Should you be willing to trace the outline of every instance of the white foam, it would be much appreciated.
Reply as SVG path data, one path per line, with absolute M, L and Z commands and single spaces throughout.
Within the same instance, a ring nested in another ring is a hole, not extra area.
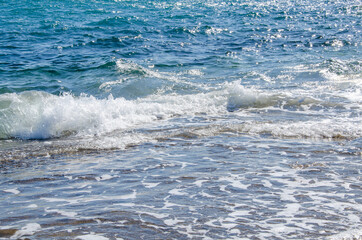
M 45 209 L 46 212 L 54 213 L 58 213 L 58 214 L 68 217 L 73 218 L 78 214 L 75 212 L 70 212 L 62 210 L 54 209 Z
M 103 181 L 108 180 L 113 178 L 115 177 L 108 174 L 105 174 L 99 177 L 94 178 L 98 181 Z
M 79 202 L 79 200 L 77 199 L 68 199 L 52 198 L 39 198 L 42 200 L 49 202 L 66 202 L 71 204 L 75 204 Z
M 226 181 L 232 184 L 230 185 L 236 188 L 243 189 L 248 189 L 246 188 L 250 185 L 244 184 L 240 181 L 244 179 L 244 178 L 240 176 L 236 175 L 229 174 L 231 175 L 229 176 L 221 177 L 220 180 L 222 181 Z M 223 187 L 222 191 L 225 191 L 225 187 L 222 186 L 219 188 Z
M 116 99 L 111 96 L 107 99 L 97 99 L 91 96 L 86 96 L 74 97 L 70 95 L 56 96 L 42 92 L 26 92 L 19 94 L 6 94 L 0 95 L 0 102 L 10 102 L 7 108 L 1 109 L 0 114 L 1 121 L 0 130 L 1 137 L 17 137 L 25 139 L 42 139 L 77 133 L 84 136 L 91 136 L 95 134 L 102 134 L 118 130 L 124 130 L 131 129 L 141 124 L 154 122 L 159 119 L 166 119 L 176 115 L 193 115 L 197 112 L 211 112 L 220 111 L 220 105 L 225 102 L 225 96 L 219 96 L 224 100 L 220 102 L 211 94 L 205 94 L 181 96 L 175 95 L 159 96 L 155 95 L 144 99 L 132 100 L 128 100 L 121 98 Z
M 248 109 L 262 108 L 281 111 L 285 113 L 289 112 L 312 116 L 319 115 L 319 117 L 307 120 L 296 121 L 296 120 L 250 122 L 243 122 L 240 131 L 251 134 L 260 134 L 267 133 L 277 137 L 308 138 L 357 138 L 362 136 L 361 117 L 357 116 L 351 117 L 347 114 L 337 114 L 329 109 L 321 118 L 321 113 L 313 110 L 313 106 L 323 103 L 323 99 L 316 99 L 313 95 L 319 96 L 321 91 L 326 92 L 327 85 L 317 91 L 311 87 L 306 90 L 298 90 L 280 93 L 272 90 L 263 90 L 242 86 L 240 81 L 219 85 L 215 90 L 204 93 L 181 95 L 174 94 L 162 95 L 157 94 L 134 100 L 127 100 L 123 98 L 114 98 L 110 95 L 107 99 L 97 99 L 91 96 L 84 95 L 77 97 L 67 94 L 60 96 L 35 91 L 0 95 L 0 102 L 3 106 L 0 110 L 0 138 L 16 137 L 24 139 L 42 139 L 63 136 L 74 135 L 82 139 L 79 144 L 83 142 L 87 147 L 94 148 L 100 147 L 104 149 L 111 148 L 123 148 L 130 144 L 135 144 L 147 141 L 153 141 L 152 137 L 146 134 L 132 132 L 132 130 L 145 126 L 153 126 L 160 127 L 172 123 L 167 121 L 179 117 L 191 118 L 201 113 L 208 116 L 229 116 L 235 114 L 240 116 L 252 116 L 253 112 Z M 358 109 L 361 98 L 359 88 L 355 88 L 349 98 L 355 101 L 344 106 Z M 207 135 L 208 131 L 199 130 L 196 134 Z M 284 106 L 295 106 L 299 112 L 289 109 Z M 346 94 L 345 90 L 341 95 Z M 227 111 L 237 111 L 231 113 Z
M 113 199 L 123 199 L 121 200 L 128 199 L 134 199 L 138 196 L 137 195 L 136 191 L 133 191 L 133 193 L 119 196 L 118 196 Z
M 184 192 L 183 193 L 181 189 L 173 189 L 169 191 L 170 194 L 175 195 L 181 196 L 185 195 L 189 195 L 188 194 Z
M 206 180 L 198 180 L 194 182 L 195 185 L 199 187 L 203 187 L 202 186 L 204 182 L 209 182 Z
M 340 233 L 335 235 L 328 238 L 330 240 L 361 240 L 362 238 L 362 229 L 351 229 L 351 230 Z
M 203 190 L 200 194 L 200 195 L 208 198 L 212 198 L 216 196 L 214 196 L 204 192 Z
M 362 136 L 362 128 L 360 124 L 362 120 L 361 118 L 352 119 L 337 117 L 330 119 L 326 119 L 303 121 L 294 121 L 272 122 L 257 122 L 253 121 L 249 122 L 246 122 L 238 127 L 239 131 L 244 132 L 251 134 L 257 134 L 266 133 L 276 137 L 293 138 L 301 138 L 324 139 L 342 138 L 350 139 L 357 138 Z
M 235 217 L 242 217 L 250 215 L 250 211 L 246 210 L 235 210 L 229 214 L 229 216 L 234 218 Z
M 253 107 L 268 106 L 272 105 L 272 97 L 255 89 L 247 88 L 246 88 L 239 84 L 241 83 L 237 81 L 227 85 L 229 94 L 228 99 L 228 108 L 231 110 L 235 109 Z
M 16 189 L 8 189 L 2 190 L 5 192 L 16 194 L 19 194 L 21 192 L 19 190 L 15 188 Z
M 138 73 L 135 77 L 136 79 L 140 77 L 139 75 L 147 76 L 165 80 L 172 82 L 180 82 L 180 80 L 177 75 L 177 74 L 170 72 L 160 72 L 156 70 L 153 70 L 153 66 L 147 68 L 140 65 L 134 62 L 122 59 L 120 59 L 116 61 L 116 63 L 117 67 L 120 72 L 125 73 L 126 73 L 132 77 L 132 73 Z M 199 72 L 198 70 L 192 71 L 194 70 L 190 70 L 189 74 L 192 75 L 195 73 L 198 74 Z M 114 82 L 115 84 L 122 83 L 122 79 Z M 113 82 L 110 82 L 110 85 L 113 85 Z M 192 84 L 187 82 L 183 82 L 187 84 Z M 103 83 L 100 87 L 101 88 L 103 87 Z
M 38 208 L 38 205 L 34 204 L 31 204 L 26 207 L 30 208 Z
M 87 240 L 107 240 L 110 239 L 103 236 L 94 234 L 88 234 L 86 235 L 78 236 L 74 239 Z
M 36 223 L 29 223 L 20 230 L 16 231 L 14 235 L 10 238 L 13 239 L 18 239 L 23 236 L 29 236 L 33 235 L 33 234 L 41 229 L 41 228 L 40 224 Z
M 159 185 L 161 183 L 149 183 L 143 182 L 142 184 L 147 188 L 153 188 Z
M 42 92 L 24 92 L 20 94 L 4 94 L 0 95 L 0 102 L 7 103 L 3 109 L 0 109 L 0 118 L 2 123 L 0 126 L 0 137 L 17 137 L 25 139 L 43 139 L 71 134 L 76 134 L 84 136 L 89 136 L 100 135 L 111 132 L 115 130 L 127 130 L 132 129 L 142 124 L 155 122 L 160 119 L 167 119 L 176 116 L 187 116 L 191 117 L 200 112 L 214 115 L 227 114 L 227 104 L 232 108 L 237 108 L 250 106 L 267 101 L 263 94 L 259 94 L 252 90 L 245 89 L 238 83 L 227 84 L 225 88 L 213 92 L 190 95 L 152 95 L 142 99 L 132 100 L 127 100 L 123 98 L 114 98 L 110 96 L 106 99 L 97 99 L 91 96 L 84 95 L 77 97 L 67 94 L 60 96 L 56 96 Z
M 159 219 L 163 219 L 169 217 L 169 214 L 158 213 L 152 212 L 137 211 L 138 214 L 145 214 L 150 215 L 154 217 Z M 148 207 L 150 206 L 145 206 Z M 152 206 L 151 208 L 153 208 Z
M 136 205 L 133 203 L 117 203 L 112 205 L 119 206 L 117 205 L 121 206 L 128 207 L 133 207 Z
M 284 205 L 287 207 L 284 210 L 277 213 L 277 216 L 284 216 L 282 217 L 288 216 L 292 217 L 293 216 L 297 213 L 298 213 L 301 206 L 300 204 L 294 203 L 290 203 L 292 204 L 288 204 Z
M 178 221 L 175 217 L 175 219 L 168 219 L 164 220 L 164 223 L 169 226 L 173 226 L 177 224 L 178 223 L 183 222 L 179 220 Z

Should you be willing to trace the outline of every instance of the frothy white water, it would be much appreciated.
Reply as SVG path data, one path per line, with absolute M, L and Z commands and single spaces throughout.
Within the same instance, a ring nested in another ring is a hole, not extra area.
M 194 83 L 190 81 L 190 77 L 192 78 L 202 76 L 203 72 L 199 69 L 193 69 L 185 71 L 179 72 L 162 72 L 155 69 L 153 65 L 146 67 L 140 65 L 134 62 L 129 61 L 121 59 L 116 61 L 117 70 L 121 74 L 118 80 L 109 81 L 102 83 L 99 87 L 100 91 L 111 92 L 115 88 L 119 87 L 123 88 L 129 85 L 133 85 L 139 92 L 145 91 L 144 90 L 148 91 L 150 90 L 141 83 L 138 82 L 145 78 L 150 78 L 160 80 L 162 84 L 157 86 L 157 89 L 153 89 L 158 93 L 163 93 L 168 90 L 171 90 L 173 87 L 180 86 L 199 89 L 205 87 L 205 85 L 200 86 L 200 84 Z M 151 83 L 150 87 L 154 87 Z M 143 85 L 140 89 L 139 85 Z
M 28 236 L 33 235 L 33 234 L 41 229 L 41 226 L 37 223 L 29 223 L 20 230 L 19 230 L 9 239 L 18 239 L 23 236 Z
M 71 134 L 75 133 L 87 136 L 107 133 L 116 130 L 128 130 L 145 123 L 149 123 L 161 119 L 166 119 L 176 115 L 187 115 L 191 116 L 199 112 L 204 112 L 209 113 L 222 111 L 222 106 L 225 101 L 225 96 L 212 94 L 201 94 L 194 96 L 180 96 L 176 95 L 164 96 L 152 96 L 148 98 L 136 100 L 128 100 L 121 98 L 116 99 L 111 96 L 107 99 L 97 99 L 91 96 L 85 96 L 75 97 L 71 95 L 56 96 L 41 92 L 26 92 L 19 94 L 5 94 L 0 96 L 0 100 L 2 107 L 0 111 L 1 123 L 1 138 L 14 137 L 24 139 L 43 139 Z
M 358 240 L 362 239 L 362 230 L 360 229 L 355 229 L 348 231 L 337 234 L 327 239 L 334 240 Z
M 266 97 L 260 96 L 251 90 L 247 90 L 236 84 L 234 84 L 218 91 L 188 95 L 152 95 L 145 98 L 134 100 L 127 100 L 123 98 L 113 98 L 111 94 L 107 99 L 97 99 L 92 96 L 84 96 L 75 97 L 69 94 L 57 96 L 42 92 L 34 91 L 17 94 L 4 94 L 0 96 L 0 116 L 2 120 L 0 138 L 6 138 L 12 137 L 24 139 L 44 139 L 72 134 L 76 134 L 86 136 L 99 135 L 117 130 L 129 130 L 147 123 L 178 117 L 191 117 L 199 114 L 208 115 L 220 115 L 227 114 L 227 108 L 251 107 L 262 102 L 267 103 Z
M 151 125 L 155 127 L 165 125 L 179 127 L 185 127 L 180 119 L 186 119 L 190 122 L 196 116 L 201 116 L 209 120 L 209 126 L 215 125 L 215 118 L 221 121 L 218 125 L 235 120 L 239 126 L 243 126 L 241 131 L 254 134 L 262 134 L 266 133 L 278 137 L 317 138 L 357 138 L 362 136 L 361 117 L 356 110 L 360 109 L 360 103 L 355 101 L 341 102 L 329 101 L 330 97 L 328 94 L 326 99 L 319 97 L 321 88 L 299 89 L 291 90 L 281 93 L 276 90 L 265 90 L 244 87 L 238 81 L 224 84 L 218 90 L 202 93 L 185 95 L 175 94 L 160 95 L 156 94 L 134 100 L 127 100 L 123 98 L 115 98 L 111 95 L 106 99 L 98 99 L 92 96 L 82 95 L 78 97 L 68 94 L 57 96 L 42 92 L 34 91 L 0 95 L 0 138 L 41 139 L 69 136 L 76 136 L 94 141 L 99 141 L 95 137 L 107 135 L 107 139 L 112 137 L 111 133 L 115 131 L 120 134 Z M 255 114 L 262 113 L 268 117 L 265 121 L 255 120 L 249 121 Z M 268 112 L 279 111 L 285 118 L 273 118 Z M 347 109 L 347 111 L 337 112 L 342 109 Z M 242 120 L 243 116 L 250 119 Z M 351 114 L 350 109 L 356 112 Z M 136 139 L 136 135 L 130 137 Z
M 362 128 L 360 127 L 361 119 L 353 121 L 351 121 L 344 119 L 325 119 L 320 121 L 314 120 L 303 122 L 304 121 L 295 122 L 291 121 L 275 122 L 254 122 L 254 121 L 245 123 L 245 124 L 233 126 L 238 131 L 243 133 L 254 134 L 265 134 L 273 136 L 271 137 L 291 138 L 304 139 L 302 138 L 317 139 L 326 139 L 333 140 L 353 139 L 358 138 L 362 136 Z

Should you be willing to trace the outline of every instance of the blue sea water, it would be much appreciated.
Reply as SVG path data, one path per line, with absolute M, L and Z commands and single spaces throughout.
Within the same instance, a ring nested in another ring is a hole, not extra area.
M 358 0 L 334 1 L 234 0 L 174 1 L 72 0 L 0 1 L 0 210 L 0 238 L 27 239 L 359 239 L 362 235 L 362 191 L 361 187 L 362 151 L 362 58 L 362 3 Z

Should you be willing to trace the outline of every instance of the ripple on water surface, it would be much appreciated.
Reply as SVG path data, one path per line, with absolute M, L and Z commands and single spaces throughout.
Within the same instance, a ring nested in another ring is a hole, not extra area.
M 23 239 L 248 239 L 361 239 L 361 135 L 361 67 L 360 4 L 358 0 L 336 1 L 182 1 L 35 1 L 2 2 L 0 21 L 0 207 L 0 238 Z
M 179 239 L 200 238 L 222 239 L 227 238 L 272 238 L 283 239 L 288 238 L 323 239 L 348 231 L 358 236 L 358 228 L 361 214 L 360 209 L 360 149 L 357 155 L 335 142 L 314 143 L 307 141 L 303 143 L 292 140 L 274 140 L 257 137 L 228 135 L 183 139 L 178 136 L 169 140 L 151 144 L 146 144 L 123 151 L 107 153 L 91 153 L 66 157 L 37 159 L 26 165 L 14 166 L 10 169 L 2 168 L 3 174 L 2 189 L 3 204 L 11 201 L 12 205 L 1 209 L 6 209 L 2 216 L 2 236 L 33 236 L 39 238 L 48 238 L 85 239 L 94 235 L 95 239 L 111 239 L 116 238 L 131 239 L 152 236 L 159 238 L 175 237 Z M 330 149 L 321 153 L 320 149 Z

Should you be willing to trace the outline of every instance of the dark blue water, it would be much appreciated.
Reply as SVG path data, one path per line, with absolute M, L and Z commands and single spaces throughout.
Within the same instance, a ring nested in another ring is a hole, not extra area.
M 0 218 L 0 238 L 69 239 L 324 239 L 361 238 L 361 189 L 362 117 L 361 2 L 356 0 L 338 1 L 135 1 L 0 1 L 0 207 L 4 213 Z

